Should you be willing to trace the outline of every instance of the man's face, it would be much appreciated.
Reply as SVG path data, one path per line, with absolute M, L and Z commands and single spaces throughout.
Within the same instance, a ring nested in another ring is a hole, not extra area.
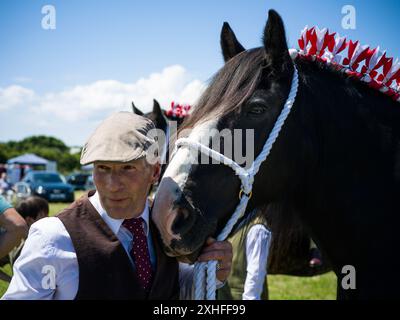
M 109 162 L 95 162 L 93 174 L 94 183 L 98 192 L 102 206 L 112 218 L 121 219 L 136 217 L 140 215 L 144 208 L 147 196 L 151 185 L 158 180 L 160 172 L 160 164 L 150 165 L 146 162 L 145 158 L 141 158 L 127 163 Z

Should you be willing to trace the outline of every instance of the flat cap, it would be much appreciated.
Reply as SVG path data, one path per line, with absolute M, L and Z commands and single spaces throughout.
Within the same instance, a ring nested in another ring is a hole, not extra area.
M 90 137 L 82 150 L 80 162 L 83 166 L 98 161 L 123 162 L 128 162 L 146 156 L 146 150 L 155 143 L 154 139 L 148 136 L 149 131 L 155 128 L 153 122 L 148 119 L 130 112 L 119 112 L 111 115 L 101 123 Z

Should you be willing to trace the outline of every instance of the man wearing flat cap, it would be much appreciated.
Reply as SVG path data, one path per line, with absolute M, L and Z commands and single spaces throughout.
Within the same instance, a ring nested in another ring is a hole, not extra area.
M 155 127 L 150 120 L 128 112 L 120 112 L 112 115 L 102 122 L 85 144 L 81 156 L 81 165 L 94 164 L 93 178 L 96 189 L 76 201 L 56 216 L 42 219 L 31 226 L 29 235 L 20 256 L 14 264 L 14 275 L 3 299 L 168 299 L 191 298 L 193 271 L 192 266 L 178 263 L 176 259 L 169 257 L 163 252 L 161 238 L 151 219 L 147 196 L 152 185 L 160 178 L 160 164 L 155 161 L 148 161 L 151 148 L 155 143 L 148 133 Z M 220 286 L 230 272 L 232 254 L 231 245 L 227 242 L 216 242 L 211 239 L 199 258 L 200 261 L 219 259 L 221 267 L 217 274 Z

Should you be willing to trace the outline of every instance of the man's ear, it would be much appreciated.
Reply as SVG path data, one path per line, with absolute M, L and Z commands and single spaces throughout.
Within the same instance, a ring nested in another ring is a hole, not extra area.
M 224 22 L 221 32 L 220 37 L 220 43 L 225 63 L 238 54 L 243 51 L 245 51 L 245 48 L 240 44 L 235 35 L 233 31 L 227 22 Z

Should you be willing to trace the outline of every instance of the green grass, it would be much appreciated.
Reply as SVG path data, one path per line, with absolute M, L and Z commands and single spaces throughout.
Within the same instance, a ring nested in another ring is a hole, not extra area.
M 336 297 L 336 278 L 335 273 L 331 272 L 320 276 L 308 277 L 297 277 L 278 275 L 272 275 L 268 276 L 269 294 L 271 300 L 334 300 Z M 53 216 L 69 205 L 65 203 L 50 203 L 50 216 Z M 7 289 L 8 284 L 0 279 L 0 298 Z M 8 265 L 1 269 L 8 274 L 11 275 L 11 267 Z M 80 191 L 75 193 L 75 199 L 77 199 L 84 193 Z
M 269 295 L 271 300 L 336 300 L 336 275 L 332 272 L 324 275 L 311 277 L 297 277 L 277 275 L 272 275 L 268 276 L 269 290 Z M 0 280 L 0 296 L 2 296 L 6 290 L 8 285 L 6 282 Z M 9 265 L 2 269 L 10 275 L 11 271 Z
M 49 208 L 49 216 L 53 216 L 60 212 L 62 210 L 69 206 L 69 204 L 67 203 L 50 203 Z M 75 199 L 77 199 L 83 195 L 85 193 L 82 191 L 75 191 Z
M 2 296 L 7 289 L 8 287 L 8 283 L 4 281 L 0 280 L 0 297 Z M 9 264 L 8 264 L 2 268 L 0 268 L 0 270 L 2 270 L 9 275 L 11 275 L 11 268 Z
M 332 272 L 323 275 L 311 277 L 297 277 L 282 275 L 272 275 L 268 276 L 269 296 L 271 300 L 336 300 L 336 275 Z

